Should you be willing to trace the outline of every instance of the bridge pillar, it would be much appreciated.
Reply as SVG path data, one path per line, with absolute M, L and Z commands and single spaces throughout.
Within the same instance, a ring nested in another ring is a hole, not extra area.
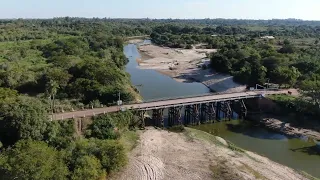
M 225 120 L 229 120 L 230 121 L 232 117 L 232 110 L 230 105 L 230 101 L 225 101 L 221 103 L 222 107 L 221 105 L 221 111 L 225 112 L 224 113 L 224 118 Z
M 164 127 L 164 109 L 162 108 L 160 109 L 154 109 L 152 115 L 152 117 L 155 123 L 155 126 L 162 127 Z
M 221 102 L 217 102 L 216 116 L 216 120 L 219 121 L 221 120 Z
M 199 125 L 200 123 L 200 113 L 201 109 L 200 108 L 200 104 L 193 104 L 195 105 L 191 105 L 191 109 L 190 113 L 191 117 L 191 124 L 194 125 Z
M 144 110 L 142 110 L 138 112 L 140 119 L 140 127 L 141 129 L 145 129 L 145 113 L 148 111 Z
M 209 121 L 212 123 L 214 123 L 214 120 L 216 120 L 216 115 L 217 117 L 216 112 L 216 103 L 215 102 L 213 103 L 209 103 L 208 112 Z
M 181 111 L 182 107 L 171 107 L 169 108 L 168 121 L 168 126 L 181 125 L 182 123 L 181 115 Z
M 241 100 L 240 103 L 240 108 L 241 106 L 240 111 L 241 111 L 239 115 L 241 119 L 245 119 L 245 118 L 247 115 L 247 109 L 245 104 L 243 100 Z
M 210 103 L 203 103 L 205 104 L 201 104 L 201 118 L 200 120 L 202 124 L 208 123 L 213 119 L 210 119 Z
M 185 126 L 190 124 L 191 118 L 191 107 L 192 106 L 188 105 L 185 107 L 184 120 L 184 124 Z

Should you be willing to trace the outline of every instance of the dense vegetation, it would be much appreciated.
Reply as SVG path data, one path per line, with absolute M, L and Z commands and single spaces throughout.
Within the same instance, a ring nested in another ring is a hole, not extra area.
M 249 87 L 254 87 L 258 84 L 264 86 L 270 86 L 287 88 L 292 87 L 299 88 L 308 98 L 299 99 L 293 102 L 295 108 L 299 108 L 292 111 L 301 112 L 297 117 L 301 117 L 301 113 L 304 113 L 309 117 L 317 117 L 318 113 L 317 108 L 320 107 L 320 85 L 319 81 L 320 77 L 320 57 L 319 34 L 320 26 L 319 22 L 314 21 L 284 20 L 258 21 L 242 20 L 206 20 L 184 20 L 186 21 L 173 20 L 166 24 L 162 24 L 154 27 L 151 36 L 153 42 L 158 45 L 176 48 L 211 48 L 218 49 L 218 52 L 208 55 L 211 59 L 211 68 L 218 72 L 234 75 L 234 81 L 245 84 Z M 273 36 L 276 38 L 260 38 L 264 36 Z
M 123 101 L 130 101 L 135 99 L 135 94 L 131 85 L 128 74 L 124 70 L 127 60 L 123 53 L 124 37 L 132 35 L 144 35 L 146 29 L 140 29 L 134 25 L 128 26 L 122 23 L 105 22 L 101 20 L 69 18 L 59 18 L 50 20 L 6 20 L 0 21 L 0 137 L 0 179 L 95 179 L 104 178 L 111 172 L 119 170 L 127 162 L 125 147 L 121 139 L 126 130 L 136 125 L 137 118 L 130 112 L 101 117 L 88 127 L 84 136 L 75 131 L 74 121 L 51 122 L 48 116 L 52 111 L 56 112 L 91 106 L 109 105 L 116 101 L 118 92 L 120 92 Z

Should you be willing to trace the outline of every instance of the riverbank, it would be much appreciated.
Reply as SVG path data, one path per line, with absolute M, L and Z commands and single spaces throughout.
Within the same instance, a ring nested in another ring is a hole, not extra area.
M 153 128 L 148 128 L 148 130 L 141 132 L 139 143 L 130 154 L 130 158 L 128 166 L 112 178 L 117 180 L 136 179 L 146 179 L 150 180 L 161 179 L 213 179 L 253 179 L 292 180 L 296 179 L 302 180 L 307 178 L 292 169 L 274 162 L 269 159 L 247 151 L 238 148 L 222 139 L 198 130 L 186 128 L 186 131 L 182 133 L 174 133 L 162 130 L 158 130 Z
M 219 73 L 217 73 L 207 68 L 202 67 L 208 67 L 210 61 L 207 57 L 208 54 L 213 53 L 217 51 L 216 49 L 186 49 L 174 48 L 162 47 L 150 44 L 142 45 L 138 48 L 141 55 L 141 59 L 136 59 L 141 69 L 152 69 L 171 77 L 175 80 L 181 82 L 199 82 L 203 84 L 208 87 L 211 91 L 220 92 L 243 92 L 247 87 L 234 82 L 232 76 Z
M 320 132 L 316 131 L 317 130 L 308 129 L 301 127 L 296 127 L 294 126 L 284 118 L 274 116 L 270 115 L 264 115 L 260 118 L 259 123 L 260 123 L 267 128 L 277 132 L 279 132 L 286 135 L 296 137 L 307 137 L 308 139 L 312 139 L 318 141 L 320 141 Z

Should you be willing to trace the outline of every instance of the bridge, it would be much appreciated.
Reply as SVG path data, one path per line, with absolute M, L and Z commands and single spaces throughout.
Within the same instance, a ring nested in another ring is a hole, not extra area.
M 135 110 L 142 119 L 143 124 L 144 126 L 144 118 L 147 111 L 152 111 L 152 119 L 160 126 L 164 126 L 164 110 L 168 110 L 168 126 L 184 123 L 185 124 L 195 124 L 221 118 L 221 116 L 227 119 L 231 119 L 233 115 L 233 112 L 237 112 L 242 119 L 246 116 L 247 110 L 243 99 L 259 98 L 263 95 L 267 95 L 284 94 L 288 93 L 288 90 L 277 91 L 251 91 L 235 93 L 222 93 L 210 94 L 198 96 L 167 99 L 155 100 L 148 102 L 144 102 L 126 105 L 101 108 L 56 114 L 50 116 L 51 120 L 60 120 L 90 117 L 115 112 L 127 110 Z M 182 120 L 182 110 L 184 110 L 184 120 Z

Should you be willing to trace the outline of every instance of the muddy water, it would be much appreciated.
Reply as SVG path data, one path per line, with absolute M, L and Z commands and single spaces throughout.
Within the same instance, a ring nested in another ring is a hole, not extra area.
M 320 152 L 314 142 L 304 139 L 292 138 L 273 132 L 267 130 L 246 122 L 236 121 L 230 122 L 221 122 L 213 124 L 197 126 L 196 128 L 224 138 L 225 139 L 244 149 L 255 152 L 259 154 L 267 157 L 272 160 L 300 171 L 304 171 L 316 177 L 320 177 Z M 199 83 L 180 83 L 175 81 L 169 77 L 161 74 L 153 70 L 143 70 L 139 69 L 136 60 L 140 55 L 137 49 L 137 46 L 133 44 L 125 45 L 124 51 L 125 55 L 130 59 L 126 69 L 131 76 L 132 83 L 137 86 L 144 100 L 185 96 L 204 94 L 209 93 L 209 89 L 205 86 Z M 148 40 L 144 43 L 150 43 Z

